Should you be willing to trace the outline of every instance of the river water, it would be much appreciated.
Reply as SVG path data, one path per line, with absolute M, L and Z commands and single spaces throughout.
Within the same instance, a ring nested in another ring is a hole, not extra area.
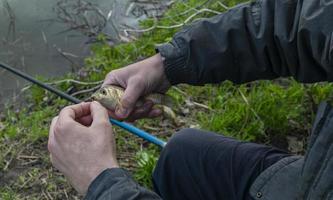
M 50 77 L 59 76 L 71 71 L 76 70 L 82 66 L 84 58 L 90 54 L 90 46 L 94 41 L 95 37 L 100 33 L 107 35 L 111 45 L 129 36 L 123 31 L 126 29 L 134 29 L 138 28 L 139 21 L 148 17 L 153 17 L 160 16 L 167 7 L 170 2 L 169 0 L 27 0 L 0 0 L 0 61 L 8 64 L 29 74 Z M 0 105 L 6 101 L 15 99 L 21 88 L 28 83 L 19 78 L 1 69 L 0 70 Z

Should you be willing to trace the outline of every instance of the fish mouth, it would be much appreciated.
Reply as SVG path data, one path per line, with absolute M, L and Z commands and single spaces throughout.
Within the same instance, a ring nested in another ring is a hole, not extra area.
M 86 100 L 90 101 L 96 101 L 97 99 L 95 95 L 93 95 Z

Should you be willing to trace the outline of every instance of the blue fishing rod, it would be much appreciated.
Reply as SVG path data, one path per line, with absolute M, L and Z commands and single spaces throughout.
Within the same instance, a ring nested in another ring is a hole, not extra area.
M 51 86 L 40 81 L 25 73 L 10 66 L 0 62 L 0 67 L 8 71 L 12 72 L 12 73 L 21 77 L 26 80 L 35 84 L 59 96 L 73 103 L 77 104 L 82 102 L 82 101 L 70 95 Z M 110 122 L 115 125 L 141 138 L 162 148 L 166 145 L 166 142 L 136 127 L 124 122 L 121 122 L 117 120 L 110 118 Z

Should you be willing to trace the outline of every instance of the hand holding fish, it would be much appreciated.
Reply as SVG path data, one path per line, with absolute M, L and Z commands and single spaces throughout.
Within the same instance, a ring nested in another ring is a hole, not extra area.
M 165 74 L 163 64 L 162 55 L 158 54 L 154 56 L 139 62 L 120 69 L 115 70 L 110 72 L 106 77 L 102 87 L 110 85 L 115 85 L 125 89 L 122 93 L 121 98 L 119 104 L 115 107 L 114 113 L 111 113 L 112 117 L 119 119 L 126 119 L 130 121 L 146 117 L 151 118 L 157 117 L 161 115 L 162 111 L 153 107 L 155 102 L 148 98 L 144 98 L 142 103 L 140 101 L 140 97 L 147 96 L 152 93 L 165 93 L 171 86 Z

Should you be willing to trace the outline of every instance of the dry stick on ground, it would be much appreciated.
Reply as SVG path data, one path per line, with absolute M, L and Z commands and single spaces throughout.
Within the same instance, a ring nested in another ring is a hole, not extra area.
M 201 108 L 211 111 L 213 111 L 213 109 L 208 106 L 204 104 L 193 101 L 192 102 L 193 104 L 198 107 Z
M 227 6 L 221 2 L 218 1 L 217 3 L 223 8 L 226 10 L 230 10 L 230 7 Z
M 164 19 L 172 18 L 177 17 L 183 16 L 189 13 L 194 10 L 197 10 L 201 8 L 211 1 L 212 0 L 207 0 L 200 5 L 193 7 L 190 8 L 186 10 L 186 11 L 179 14 L 175 16 L 172 16 L 164 17 Z
M 147 32 L 151 31 L 155 29 L 172 29 L 181 27 L 187 24 L 194 18 L 200 14 L 207 12 L 215 14 L 221 14 L 221 12 L 213 10 L 206 8 L 205 8 L 196 12 L 190 16 L 182 23 L 174 25 L 169 26 L 165 26 L 157 25 L 157 19 L 154 20 L 154 24 L 152 27 L 145 29 L 126 29 L 122 32 L 124 32 L 126 36 L 130 34 L 127 32 L 133 32 L 140 33 Z
M 100 81 L 90 82 L 85 82 L 72 79 L 63 79 L 65 80 L 54 81 L 56 82 L 52 82 L 46 83 L 50 85 L 55 85 L 65 83 L 72 83 L 80 85 L 99 85 L 103 83 L 104 81 L 105 80 Z
M 100 85 L 104 82 L 103 81 L 87 82 L 80 81 L 73 79 L 63 79 L 65 80 L 61 80 L 53 82 L 46 83 L 46 84 L 51 85 L 56 85 L 64 83 L 72 83 L 80 85 L 88 86 L 89 85 Z M 31 84 L 21 89 L 21 93 L 31 88 L 32 86 Z
M 185 96 L 187 96 L 189 95 L 178 87 L 174 86 L 171 87 L 181 94 Z
M 244 101 L 248 106 L 250 109 L 254 114 L 256 118 L 262 122 L 263 121 L 257 113 L 251 106 L 249 103 L 249 102 L 241 90 L 239 88 L 236 90 L 238 90 L 241 95 L 241 96 Z
M 196 102 L 192 100 L 189 100 L 191 104 L 192 103 L 195 107 L 196 106 L 200 108 L 206 109 L 210 111 L 213 111 L 213 109 L 206 105 L 201 103 Z M 176 91 L 185 96 L 189 96 L 188 95 L 187 93 L 183 91 L 179 88 L 175 86 L 171 87 Z
M 7 151 L 5 151 L 7 152 L 3 154 L 3 158 L 7 157 L 7 155 L 9 155 L 13 149 L 14 145 L 13 143 L 12 145 L 10 145 Z M 4 160 L 6 164 L 3 169 L 3 171 L 6 171 L 9 165 L 13 159 L 14 156 L 11 156 L 11 159 L 9 161 L 5 160 Z
M 100 85 L 98 85 L 92 88 L 78 91 L 73 93 L 73 94 L 70 95 L 75 96 L 87 93 L 94 92 L 100 88 L 101 87 L 101 83 Z

